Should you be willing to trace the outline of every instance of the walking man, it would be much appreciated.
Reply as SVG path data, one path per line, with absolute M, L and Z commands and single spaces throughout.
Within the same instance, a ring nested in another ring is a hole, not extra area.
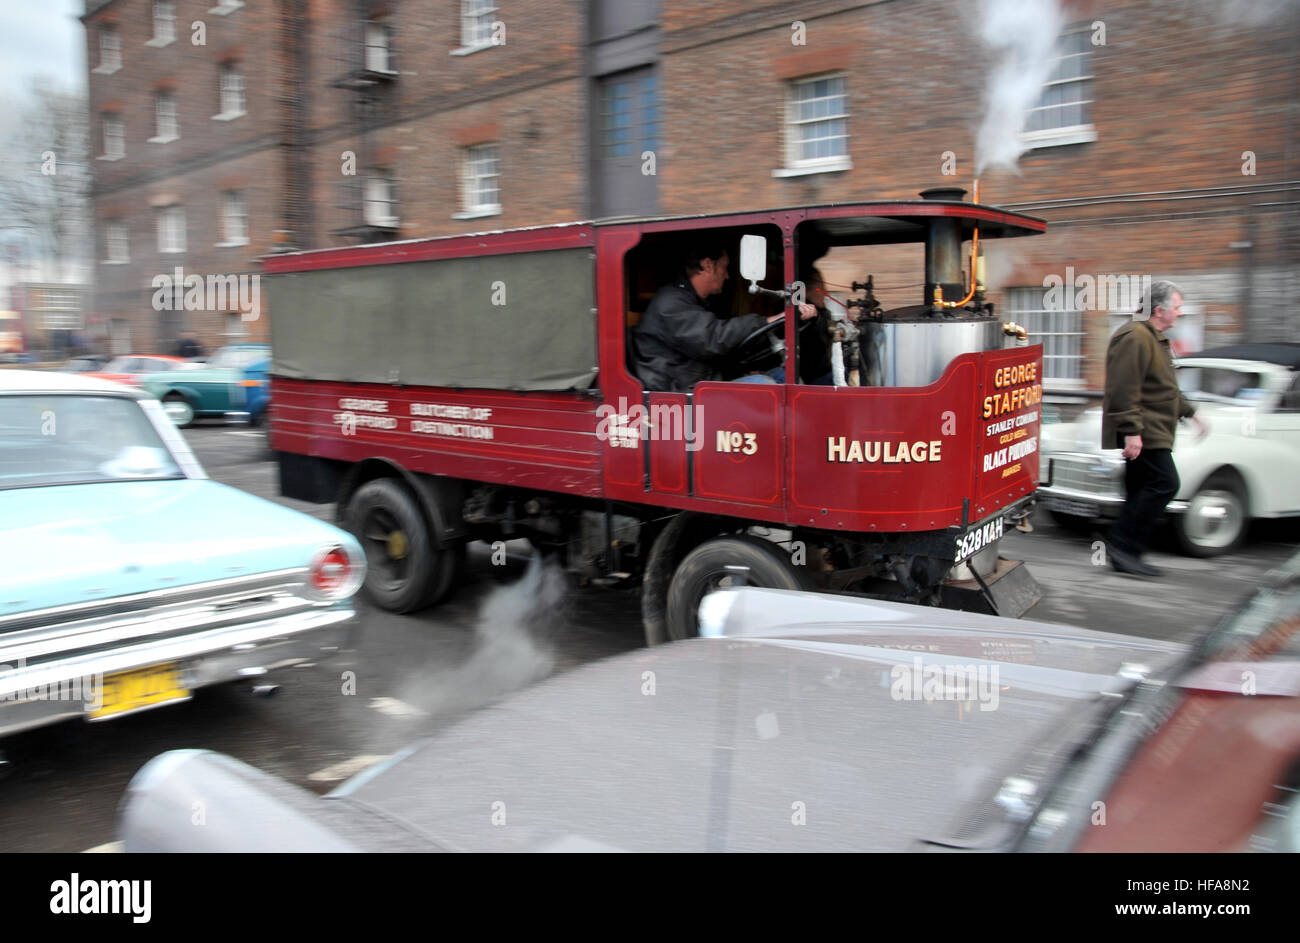
M 1182 293 L 1171 281 L 1155 281 L 1142 311 L 1149 312 L 1148 318 L 1123 325 L 1111 338 L 1107 352 L 1102 434 L 1102 448 L 1122 448 L 1125 460 L 1126 501 L 1106 543 L 1111 566 L 1121 572 L 1148 577 L 1162 576 L 1164 571 L 1142 560 L 1154 525 L 1181 485 L 1172 456 L 1176 424 L 1182 418 L 1192 418 L 1202 438 L 1209 430 L 1178 386 L 1166 333 L 1181 317 Z

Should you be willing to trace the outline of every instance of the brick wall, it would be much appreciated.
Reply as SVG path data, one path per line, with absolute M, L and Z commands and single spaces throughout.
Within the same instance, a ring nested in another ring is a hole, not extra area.
M 95 24 L 112 19 L 122 35 L 123 69 L 112 75 L 90 74 L 90 112 L 98 148 L 100 111 L 112 107 L 127 121 L 127 158 L 96 162 L 96 233 L 102 241 L 104 220 L 120 216 L 131 225 L 131 265 L 100 267 L 102 313 L 135 318 L 143 348 L 153 342 L 157 314 L 139 303 L 149 276 L 173 261 L 156 253 L 152 202 L 179 193 L 189 216 L 186 271 L 250 272 L 281 229 L 295 246 L 346 244 L 338 232 L 359 220 L 338 200 L 342 151 L 391 170 L 398 181 L 398 239 L 581 219 L 589 202 L 590 81 L 585 77 L 585 5 L 557 0 L 498 0 L 506 43 L 462 55 L 458 0 L 385 2 L 398 75 L 374 88 L 375 112 L 364 132 L 353 118 L 355 91 L 335 86 L 347 66 L 340 50 L 355 6 L 342 0 L 258 0 L 223 18 L 207 14 L 214 0 L 178 0 L 178 41 L 162 49 L 144 46 L 152 32 L 149 0 L 110 0 L 87 16 L 89 63 L 99 63 Z M 991 170 L 981 177 L 982 199 L 1047 218 L 1049 234 L 988 246 L 991 297 L 1001 303 L 1008 287 L 1041 285 L 1044 275 L 1132 273 L 1184 282 L 1188 306 L 1202 312 L 1206 341 L 1282 337 L 1295 330 L 1287 299 L 1295 297 L 1300 238 L 1294 184 L 1300 173 L 1294 90 L 1300 83 L 1300 12 L 1257 28 L 1228 23 L 1209 0 L 1096 0 L 1071 4 L 1070 19 L 1105 24 L 1105 45 L 1090 45 L 1096 141 L 1034 150 L 1022 156 L 1017 173 Z M 661 0 L 658 80 L 661 120 L 656 163 L 659 209 L 666 214 L 726 211 L 831 201 L 912 198 L 925 186 L 973 186 L 973 143 L 992 62 L 976 38 L 978 5 L 938 0 L 755 2 L 729 0 Z M 784 167 L 784 102 L 791 79 L 833 70 L 846 76 L 850 170 L 795 176 L 773 175 Z M 922 274 L 914 249 L 875 249 L 826 259 L 826 278 L 842 285 L 873 272 L 887 304 L 919 302 Z M 462 147 L 490 138 L 499 146 L 502 213 L 458 220 Z M 217 199 L 231 187 L 248 192 L 250 244 L 242 250 L 216 249 Z M 231 122 L 214 121 L 219 62 L 233 55 L 245 73 L 249 115 Z M 181 140 L 151 145 L 154 90 L 159 83 L 176 83 Z M 1099 356 L 1114 317 L 1100 310 L 1084 316 L 1084 385 L 1099 385 Z M 222 319 L 204 314 L 194 325 L 210 347 Z M 189 22 L 206 22 L 207 46 L 190 45 Z M 286 31 L 304 45 L 301 59 L 284 53 Z M 286 129 L 296 114 L 304 126 L 300 147 Z M 1253 152 L 1256 174 L 1242 176 L 1243 151 Z M 289 185 L 294 166 L 302 166 L 304 193 Z M 955 175 L 943 174 L 946 151 L 955 159 Z

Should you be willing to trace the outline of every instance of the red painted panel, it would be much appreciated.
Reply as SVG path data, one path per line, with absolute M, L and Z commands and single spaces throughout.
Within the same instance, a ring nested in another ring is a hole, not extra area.
M 974 437 L 976 444 L 975 476 L 972 485 L 972 516 L 980 517 L 1033 491 L 1039 478 L 1042 381 L 1042 345 L 988 352 L 982 357 L 978 395 L 980 407 L 976 414 Z
M 695 386 L 696 415 L 700 422 L 700 450 L 694 453 L 695 480 L 693 494 L 705 498 L 746 502 L 766 506 L 778 505 L 782 497 L 781 476 L 784 448 L 782 413 L 785 387 L 781 385 L 722 383 L 700 383 Z
M 594 242 L 591 226 L 584 224 L 559 225 L 459 236 L 441 237 L 271 255 L 262 259 L 268 274 L 474 256 L 480 256 L 590 246 Z
M 974 448 L 969 431 L 974 407 L 978 354 L 965 354 L 955 359 L 942 378 L 929 386 L 914 388 L 838 388 L 797 386 L 790 393 L 791 465 L 790 519 L 795 522 L 825 528 L 888 532 L 941 529 L 961 522 L 962 502 L 969 492 Z
M 699 431 L 693 427 L 694 411 L 689 404 L 687 395 L 682 393 L 650 393 L 648 397 L 649 411 L 647 418 L 649 430 L 644 446 L 649 452 L 651 490 L 658 493 L 688 494 L 687 451 L 693 447 L 698 455 Z
M 599 496 L 601 466 L 594 399 L 582 394 L 471 392 L 421 387 L 394 388 L 382 385 L 293 380 L 272 378 L 273 411 L 271 441 L 274 449 L 351 461 L 375 457 L 386 458 L 414 471 Z

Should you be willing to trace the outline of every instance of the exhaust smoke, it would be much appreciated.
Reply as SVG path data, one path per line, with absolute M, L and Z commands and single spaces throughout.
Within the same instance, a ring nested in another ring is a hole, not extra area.
M 554 561 L 543 563 L 540 554 L 534 553 L 523 576 L 517 582 L 492 589 L 481 603 L 476 621 L 473 653 L 462 663 L 438 670 L 432 677 L 424 675 L 402 694 L 402 700 L 436 716 L 480 706 L 550 675 L 555 665 L 555 654 L 547 641 L 557 619 L 564 617 L 560 605 L 568 588 L 564 570 Z

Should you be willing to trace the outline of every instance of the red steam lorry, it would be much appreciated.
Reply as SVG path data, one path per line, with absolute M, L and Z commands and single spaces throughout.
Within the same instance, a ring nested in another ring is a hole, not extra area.
M 963 200 L 963 189 L 927 190 L 920 200 L 823 205 L 721 215 L 601 221 L 282 254 L 266 258 L 273 352 L 270 435 L 284 496 L 337 505 L 337 519 L 362 541 L 368 557 L 367 595 L 384 609 L 405 613 L 435 604 L 453 591 L 468 541 L 526 538 L 592 584 L 639 586 L 648 643 L 696 635 L 699 602 L 712 589 L 736 583 L 878 597 L 1018 616 L 1039 600 L 1039 590 L 1024 566 L 999 557 L 1000 537 L 1029 514 L 1037 479 L 1042 350 L 1000 321 L 982 295 L 978 241 L 1042 233 L 1042 220 Z M 657 288 L 678 278 L 683 244 L 704 233 L 730 244 L 733 294 L 721 297 L 720 315 L 764 305 L 787 315 L 752 335 L 724 368 L 734 376 L 784 363 L 787 383 L 700 382 L 685 394 L 646 389 L 636 373 L 632 331 Z M 924 244 L 925 289 L 919 303 L 884 311 L 868 278 L 830 315 L 802 321 L 790 316 L 806 287 L 800 280 L 818 260 L 863 259 L 905 243 Z M 838 385 L 813 385 L 798 330 L 826 331 Z

